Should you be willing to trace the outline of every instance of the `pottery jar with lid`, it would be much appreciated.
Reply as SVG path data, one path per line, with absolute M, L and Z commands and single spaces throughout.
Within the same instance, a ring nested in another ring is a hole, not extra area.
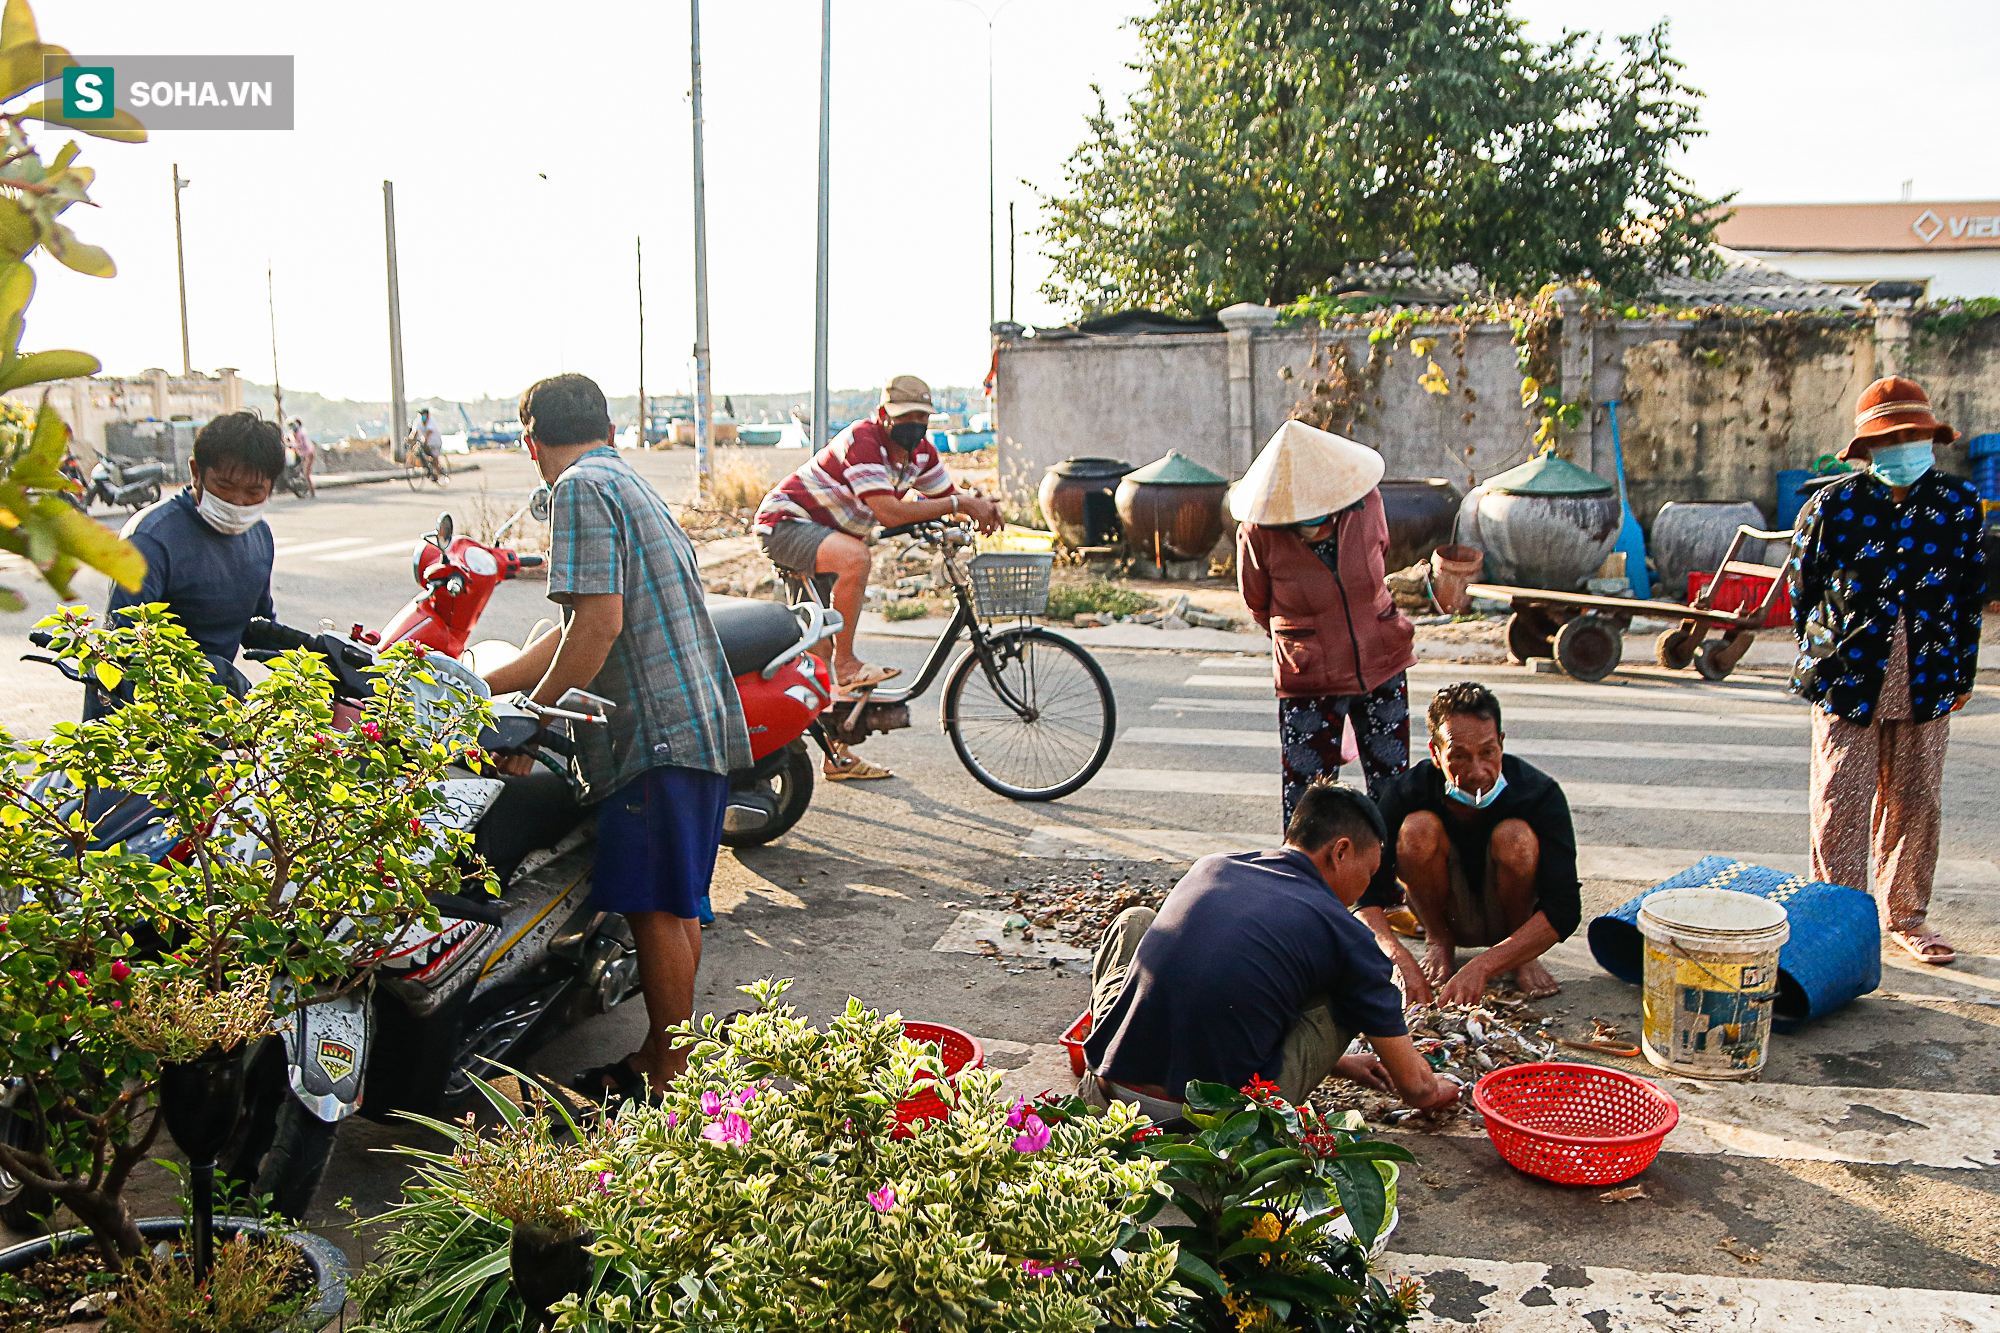
M 1228 480 L 1172 450 L 1165 456 L 1123 477 L 1116 490 L 1116 507 L 1128 546 L 1137 557 L 1157 563 L 1206 559 L 1224 533 L 1223 501 L 1229 486 Z
M 1486 480 L 1467 495 L 1459 511 L 1459 541 L 1484 552 L 1484 579 L 1496 584 L 1563 591 L 1579 591 L 1615 547 L 1621 524 L 1621 510 L 1615 484 L 1553 454 L 1546 454 Z
M 1113 494 L 1120 478 L 1133 470 L 1131 465 L 1119 460 L 1096 457 L 1069 458 L 1048 468 L 1037 492 L 1042 513 L 1060 543 L 1073 548 L 1106 546 L 1118 539 L 1118 516 Z

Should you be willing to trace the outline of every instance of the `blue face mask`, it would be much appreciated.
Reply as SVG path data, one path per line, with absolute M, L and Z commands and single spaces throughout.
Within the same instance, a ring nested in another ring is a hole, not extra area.
M 1482 809 L 1490 806 L 1507 786 L 1507 778 L 1502 774 L 1497 777 L 1493 786 L 1482 794 L 1471 793 L 1447 780 L 1445 784 L 1445 795 L 1449 798 L 1476 809 Z
M 1902 444 L 1879 446 L 1872 450 L 1869 471 L 1886 485 L 1899 488 L 1910 487 L 1935 465 L 1933 444 L 1928 441 Z

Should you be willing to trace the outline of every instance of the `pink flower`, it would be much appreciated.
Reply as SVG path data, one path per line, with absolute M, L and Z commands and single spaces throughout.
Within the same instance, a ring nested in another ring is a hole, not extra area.
M 869 1192 L 866 1197 L 873 1208 L 879 1213 L 887 1213 L 895 1208 L 897 1200 L 895 1191 L 892 1186 L 885 1185 L 878 1190 Z
M 382 737 L 382 731 L 378 723 L 368 721 L 360 724 L 358 728 L 361 734 L 372 741 L 380 741 Z
M 1023 1096 L 1016 1099 L 1005 1122 L 1007 1127 L 1011 1129 L 1018 1129 L 1022 1128 L 1024 1120 L 1030 1113 L 1027 1108 L 1028 1104 L 1027 1098 Z
M 719 1094 L 712 1089 L 702 1093 L 699 1104 L 703 1114 L 712 1117 L 716 1116 L 721 1113 L 722 1103 Z
M 122 1009 L 122 1000 L 113 1000 L 110 1005 L 111 1008 L 116 1009 Z
M 1014 1139 L 1011 1146 L 1018 1152 L 1027 1153 L 1039 1152 L 1049 1146 L 1053 1131 L 1036 1115 L 1027 1113 L 1020 1125 L 1022 1133 Z
M 1043 1263 L 1032 1259 L 1023 1261 L 1022 1268 L 1028 1276 L 1040 1278 L 1050 1277 L 1065 1269 L 1081 1266 L 1076 1258 L 1068 1258 L 1052 1263 Z
M 114 961 L 110 969 L 111 975 L 114 980 L 122 982 L 132 975 L 132 970 L 122 958 Z
M 730 1112 L 718 1122 L 710 1124 L 702 1131 L 702 1139 L 728 1146 L 743 1146 L 750 1141 L 751 1133 L 748 1120 L 734 1112 Z
M 666 1115 L 665 1120 L 666 1126 L 670 1129 L 677 1127 L 678 1119 L 677 1112 L 669 1111 Z
M 595 1179 L 595 1187 L 600 1194 L 608 1195 L 610 1191 L 608 1187 L 609 1182 L 612 1178 L 612 1172 L 607 1170 L 598 1172 Z
M 759 1090 L 757 1086 L 753 1085 L 744 1088 L 732 1095 L 732 1103 L 739 1107 L 745 1107 L 755 1098 Z

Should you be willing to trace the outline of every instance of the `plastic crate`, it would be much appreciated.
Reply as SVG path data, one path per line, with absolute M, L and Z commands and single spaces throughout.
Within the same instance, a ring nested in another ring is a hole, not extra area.
M 1042 616 L 1047 612 L 1053 553 L 987 553 L 976 556 L 968 563 L 976 603 L 981 616 L 989 618 Z
M 1090 1011 L 1085 1011 L 1063 1034 L 1059 1040 L 1068 1053 L 1071 1070 L 1076 1077 L 1081 1078 L 1086 1068 L 1084 1045 L 1093 1028 L 1093 1017 Z
M 1733 612 L 1760 604 L 1772 580 L 1750 576 L 1732 574 L 1722 577 L 1710 608 L 1718 611 Z M 1761 628 L 1792 628 L 1793 618 L 1788 585 L 1780 587 L 1767 612 Z M 1698 595 L 1715 576 L 1708 572 L 1694 571 L 1689 573 L 1688 602 L 1691 606 Z

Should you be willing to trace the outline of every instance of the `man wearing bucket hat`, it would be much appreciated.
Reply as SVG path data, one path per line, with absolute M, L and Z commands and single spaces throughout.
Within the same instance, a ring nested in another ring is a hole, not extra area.
M 1791 689 L 1814 703 L 1810 783 L 1811 871 L 1814 879 L 1867 890 L 1872 885 L 1893 940 L 1921 963 L 1955 962 L 1955 951 L 1926 921 L 1939 843 L 1942 780 L 1950 717 L 1972 697 L 1987 582 L 1979 495 L 1968 482 L 1936 470 L 1934 447 L 1957 439 L 1954 429 L 1937 421 L 1923 388 L 1905 377 L 1888 377 L 1868 386 L 1857 403 L 1854 436 L 1839 458 L 1866 468 L 1820 491 L 1801 514 L 1793 538 L 1792 602 L 1799 649 Z
M 1370 796 L 1408 765 L 1409 723 L 1406 669 L 1415 663 L 1413 624 L 1396 608 L 1384 581 L 1389 532 L 1378 486 L 1386 464 L 1374 449 L 1295 420 L 1281 426 L 1230 493 L 1231 512 L 1238 521 L 1238 564 L 1240 593 L 1259 627 L 1271 635 L 1279 717 L 1284 822 L 1289 825 L 1301 794 L 1317 778 L 1338 776 L 1344 725 L 1351 722 Z
M 1003 522 L 994 501 L 957 491 L 927 433 L 933 406 L 929 385 L 914 375 L 898 375 L 886 384 L 874 418 L 855 422 L 765 496 L 752 524 L 764 554 L 782 568 L 807 577 L 824 574 L 832 579 L 831 602 L 845 622 L 834 638 L 833 672 L 842 695 L 879 685 L 899 674 L 899 670 L 865 663 L 855 654 L 854 643 L 872 559 L 867 542 L 877 524 L 892 526 L 961 515 L 986 532 L 997 530 Z M 831 780 L 891 777 L 889 770 L 852 756 L 840 745 L 838 759 L 828 759 L 824 774 Z

